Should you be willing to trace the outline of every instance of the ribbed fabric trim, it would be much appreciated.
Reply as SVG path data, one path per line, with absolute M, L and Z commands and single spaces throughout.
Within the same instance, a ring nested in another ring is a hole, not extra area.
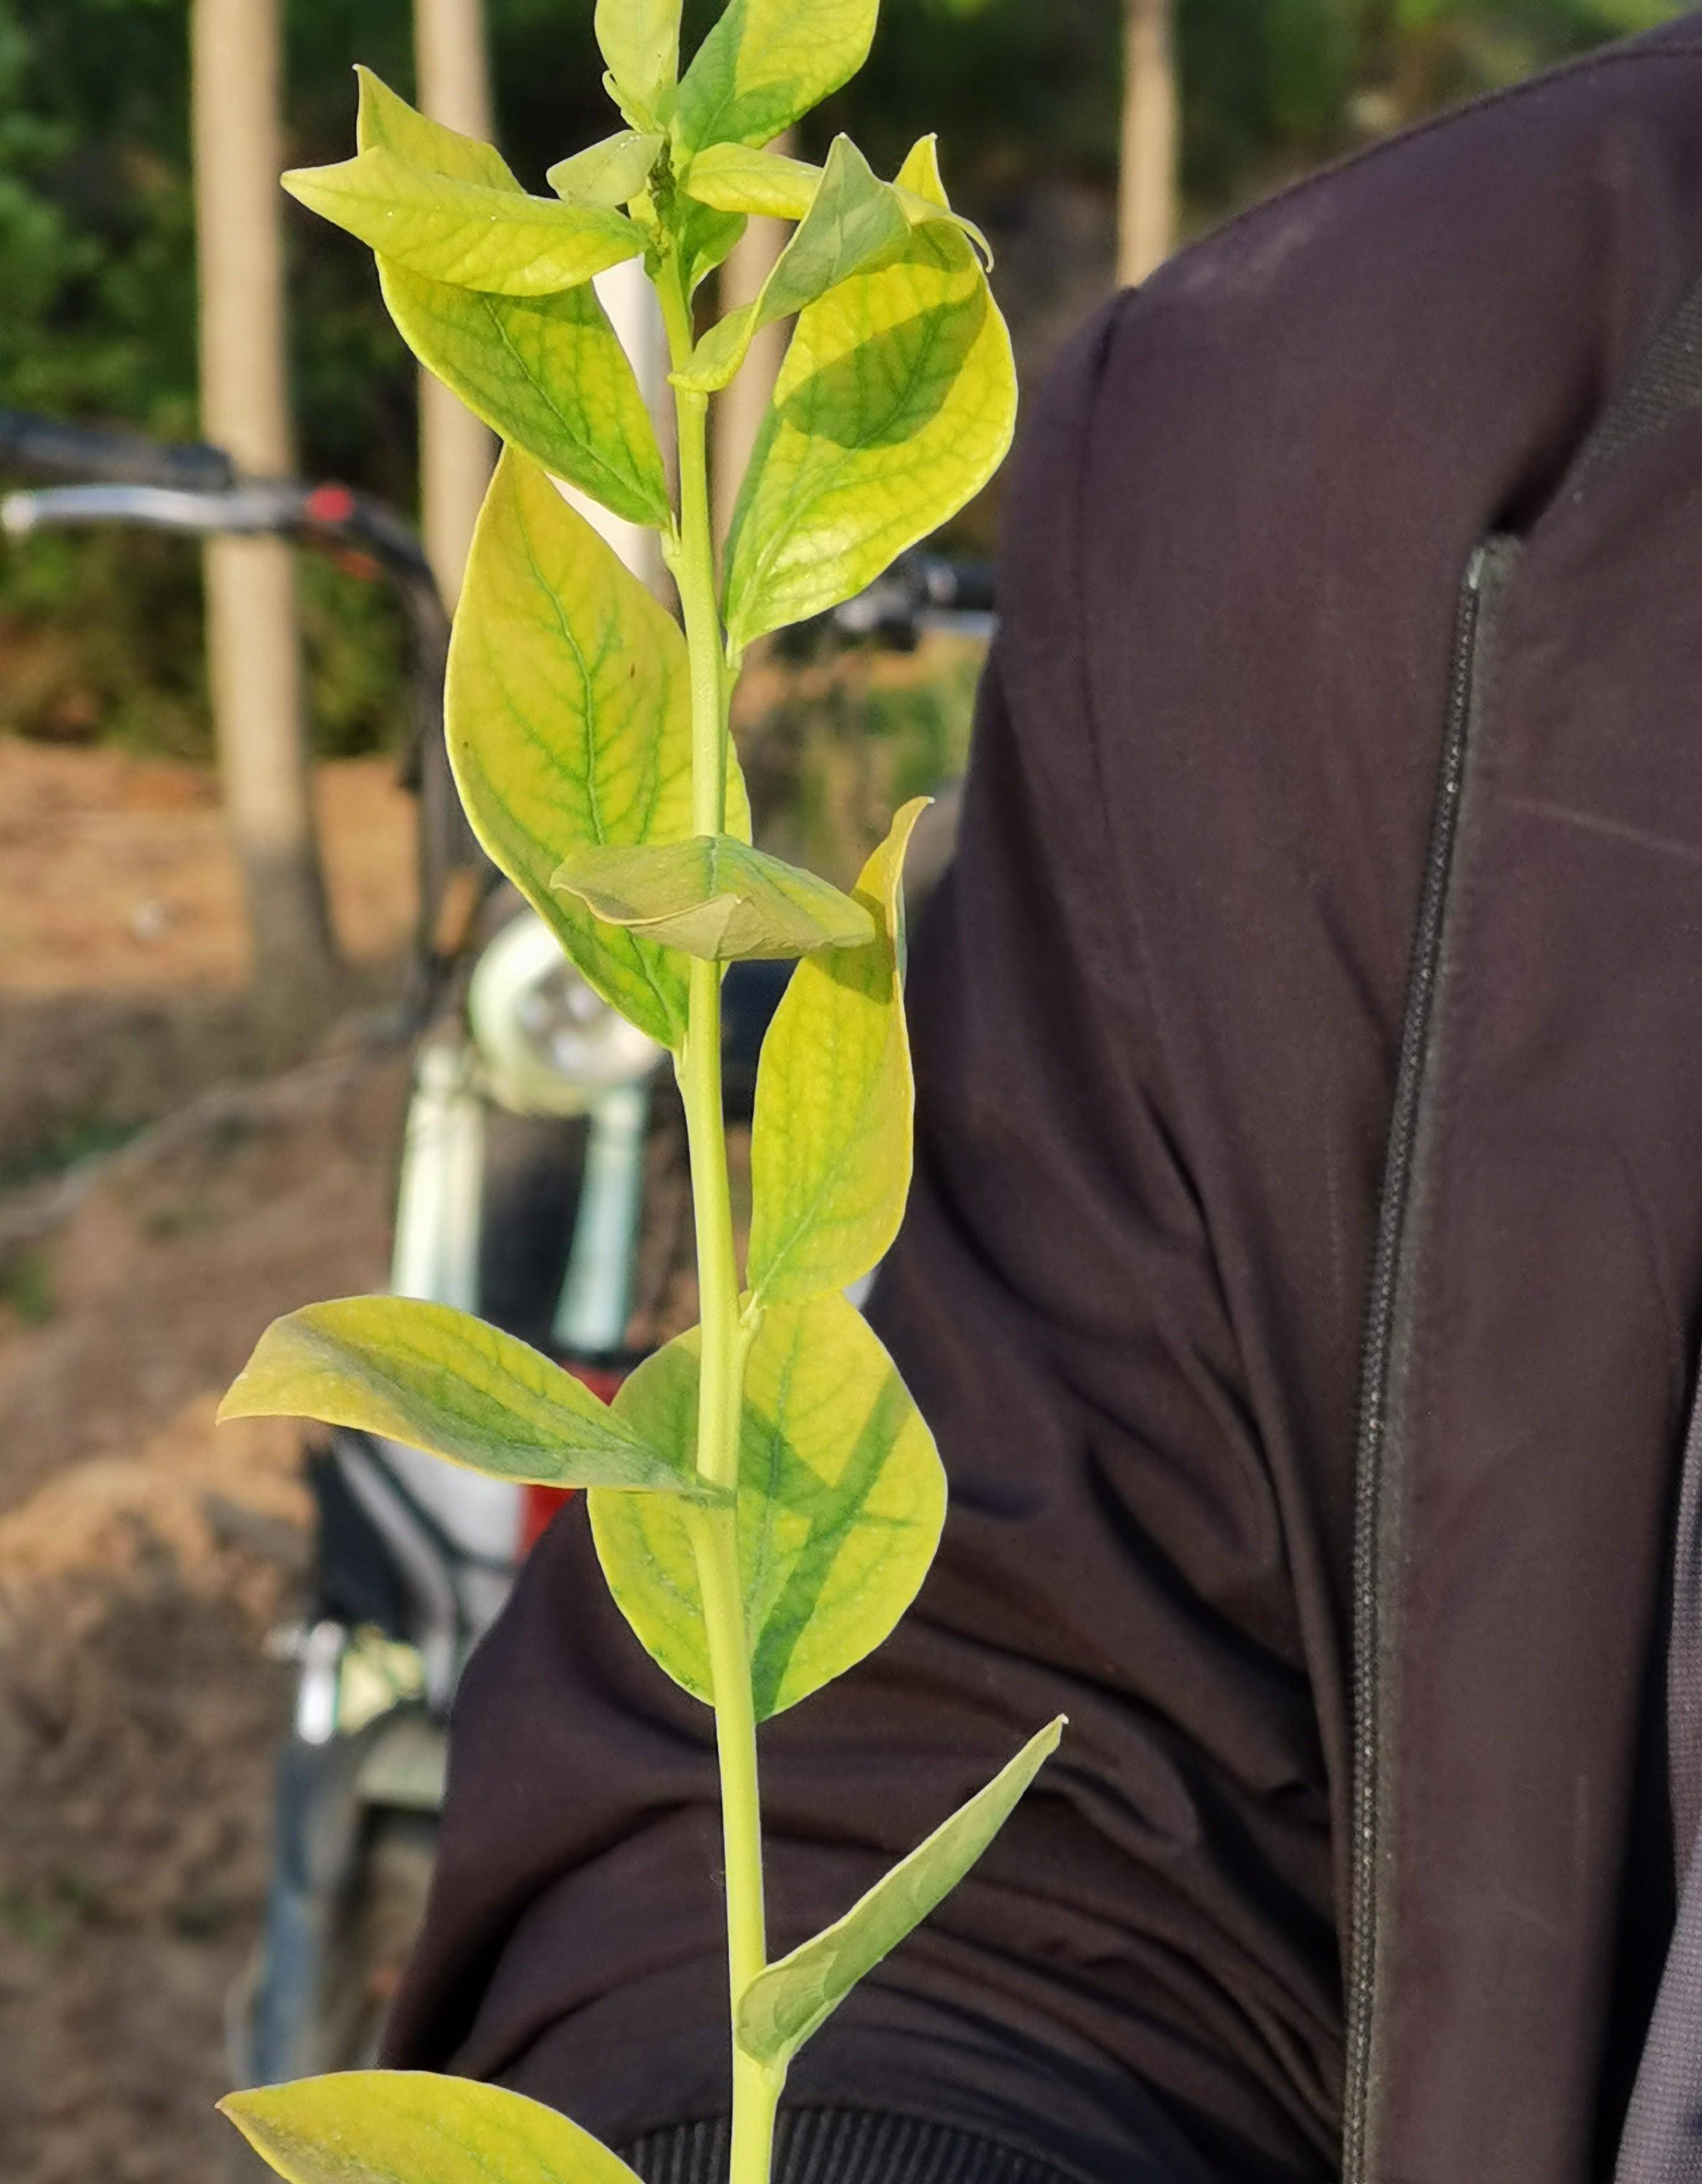
M 1063 2173 L 1018 2153 L 940 2125 L 893 2115 L 827 2109 L 784 2111 L 777 2131 L 775 2184 L 1069 2184 Z M 645 2184 L 723 2184 L 728 2159 L 730 2122 L 723 2117 L 656 2131 L 624 2149 L 624 2157 Z

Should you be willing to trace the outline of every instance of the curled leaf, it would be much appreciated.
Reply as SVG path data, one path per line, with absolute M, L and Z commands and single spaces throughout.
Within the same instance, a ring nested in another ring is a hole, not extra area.
M 594 32 L 617 101 L 642 130 L 667 120 L 668 103 L 678 77 L 682 0 L 596 0 Z
M 834 1294 L 767 1312 L 751 1351 L 745 1378 L 736 1520 L 756 1711 L 762 1719 L 790 1707 L 863 1658 L 886 1638 L 915 1596 L 936 1551 L 945 1512 L 945 1477 L 930 1433 L 878 1338 L 843 1297 Z M 662 1498 L 592 1494 L 589 1501 L 597 1552 L 619 1607 L 652 1658 L 687 1691 L 708 1702 L 711 1681 L 690 1530 L 683 1509 Z M 642 1364 L 617 1395 L 615 1408 L 641 1438 L 695 1451 L 700 1334 L 694 1329 Z
M 943 220 L 955 226 L 974 244 L 985 265 L 992 265 L 992 249 L 979 228 L 951 209 L 939 166 L 937 135 L 930 134 L 917 140 L 894 183 L 912 226 Z
M 655 162 L 666 140 L 659 132 L 622 131 L 550 167 L 545 179 L 558 196 L 569 203 L 612 207 L 625 204 L 642 192 L 648 185 Z
M 217 2106 L 287 2184 L 490 2184 L 499 2176 L 505 2184 L 639 2184 L 632 2170 L 587 2133 L 553 2109 L 496 2085 L 419 2072 L 363 2071 L 336 2074 L 231 2094 Z
M 539 296 L 576 286 L 643 250 L 643 231 L 615 210 L 533 198 L 499 184 L 470 181 L 418 164 L 379 143 L 339 164 L 287 173 L 282 181 L 302 203 L 413 272 L 468 288 L 514 296 Z
M 700 835 L 685 841 L 628 848 L 583 846 L 566 858 L 550 883 L 557 893 L 579 898 L 600 920 L 641 933 L 647 941 L 712 961 L 790 959 L 821 950 L 855 946 L 871 939 L 874 928 L 868 911 L 827 882 L 726 836 Z
M 377 1434 L 500 1479 L 543 1485 L 649 1490 L 711 1499 L 685 1464 L 657 1451 L 573 1377 L 519 1340 L 451 1306 L 388 1295 L 346 1298 L 307 1307 L 272 1322 L 220 1406 L 218 1418 L 301 1417 Z
M 751 1147 L 752 1212 L 746 1279 L 759 1304 L 801 1299 L 849 1285 L 873 1268 L 890 1247 L 901 1219 L 911 1175 L 913 1084 L 902 1000 L 903 854 L 926 800 L 915 800 L 898 812 L 886 841 L 869 857 L 853 894 L 875 920 L 876 934 L 867 944 L 807 959 L 795 972 L 763 1043 L 757 1078 Z
M 523 195 L 522 188 L 495 148 L 487 142 L 467 136 L 423 114 L 388 86 L 372 70 L 358 64 L 355 70 L 359 89 L 358 149 L 384 148 L 405 161 L 444 176 Z
M 745 2053 L 767 2064 L 784 2067 L 865 1975 L 928 1918 L 985 1852 L 1059 1741 L 1067 1722 L 1060 1716 L 1035 1736 L 990 1783 L 882 1879 L 844 1917 L 759 1975 L 745 1991 L 737 2011 L 737 2041 Z
M 862 267 L 871 265 L 907 238 L 910 228 L 897 192 L 875 177 L 857 148 L 842 136 L 834 139 L 814 199 L 752 302 L 723 318 L 700 340 L 685 369 L 675 375 L 677 384 L 699 392 L 712 392 L 726 387 L 741 365 L 757 331 L 803 309 Z

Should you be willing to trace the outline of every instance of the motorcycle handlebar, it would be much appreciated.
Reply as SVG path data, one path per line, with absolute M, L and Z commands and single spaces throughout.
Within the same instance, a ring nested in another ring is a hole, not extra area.
M 39 529 L 118 522 L 200 535 L 279 535 L 366 549 L 402 579 L 430 581 L 430 570 L 419 541 L 406 524 L 384 504 L 336 485 L 310 486 L 295 481 L 246 480 L 204 488 L 134 482 L 82 483 L 11 493 L 0 500 L 0 524 L 10 536 L 23 536 Z
M 118 485 L 147 485 L 218 492 L 235 482 L 235 467 L 224 450 L 201 443 L 164 444 L 122 431 L 70 424 L 25 413 L 0 410 L 0 470 L 44 480 L 93 481 Z

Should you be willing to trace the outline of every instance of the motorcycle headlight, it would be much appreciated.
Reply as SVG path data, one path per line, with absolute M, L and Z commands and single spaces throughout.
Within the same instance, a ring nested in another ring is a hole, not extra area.
M 603 1091 L 648 1077 L 661 1060 L 665 1050 L 605 1003 L 564 956 L 552 933 L 529 910 L 509 922 L 485 949 L 472 974 L 468 994 L 469 1020 L 487 1073 L 488 1089 L 498 1103 L 518 1113 L 568 1116 L 581 1112 Z

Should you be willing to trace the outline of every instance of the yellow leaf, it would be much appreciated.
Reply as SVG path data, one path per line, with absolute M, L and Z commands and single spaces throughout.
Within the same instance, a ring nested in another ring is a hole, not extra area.
M 917 799 L 898 812 L 887 840 L 870 856 L 853 894 L 876 921 L 877 937 L 865 946 L 805 961 L 795 972 L 764 1042 L 757 1076 L 751 1151 L 753 1205 L 748 1262 L 748 1284 L 760 1304 L 800 1299 L 847 1286 L 878 1263 L 898 1231 L 911 1177 L 913 1086 L 902 999 L 902 864 L 910 834 L 926 802 Z
M 505 1480 L 544 1485 L 657 1490 L 707 1499 L 691 1471 L 648 1445 L 575 1378 L 518 1339 L 450 1306 L 388 1295 L 337 1300 L 304 1308 L 273 1322 L 220 1407 L 219 1419 L 262 1416 L 301 1417 L 377 1434 Z
M 228 2095 L 218 2107 L 287 2184 L 639 2184 L 628 2165 L 556 2111 L 502 2087 L 464 2079 L 410 2072 L 361 2071 L 332 2075 Z
M 862 1318 L 837 1293 L 766 1314 L 747 1362 L 736 1521 L 758 1719 L 790 1707 L 863 1658 L 887 1637 L 917 1592 L 935 1552 L 946 1510 L 946 1479 L 932 1437 L 886 1352 Z M 588 1496 L 598 1554 L 618 1606 L 653 1658 L 689 1692 L 708 1702 L 711 1681 L 690 1530 L 681 1510 L 655 1496 L 593 1495 Z M 641 1438 L 695 1451 L 699 1336 L 695 1329 L 643 1364 L 617 1396 L 616 1410 Z
M 557 891 L 581 899 L 600 920 L 641 933 L 647 941 L 710 961 L 781 960 L 865 943 L 874 929 L 868 911 L 827 882 L 726 836 L 704 836 L 684 842 L 627 849 L 585 847 L 566 861 L 551 883 Z

